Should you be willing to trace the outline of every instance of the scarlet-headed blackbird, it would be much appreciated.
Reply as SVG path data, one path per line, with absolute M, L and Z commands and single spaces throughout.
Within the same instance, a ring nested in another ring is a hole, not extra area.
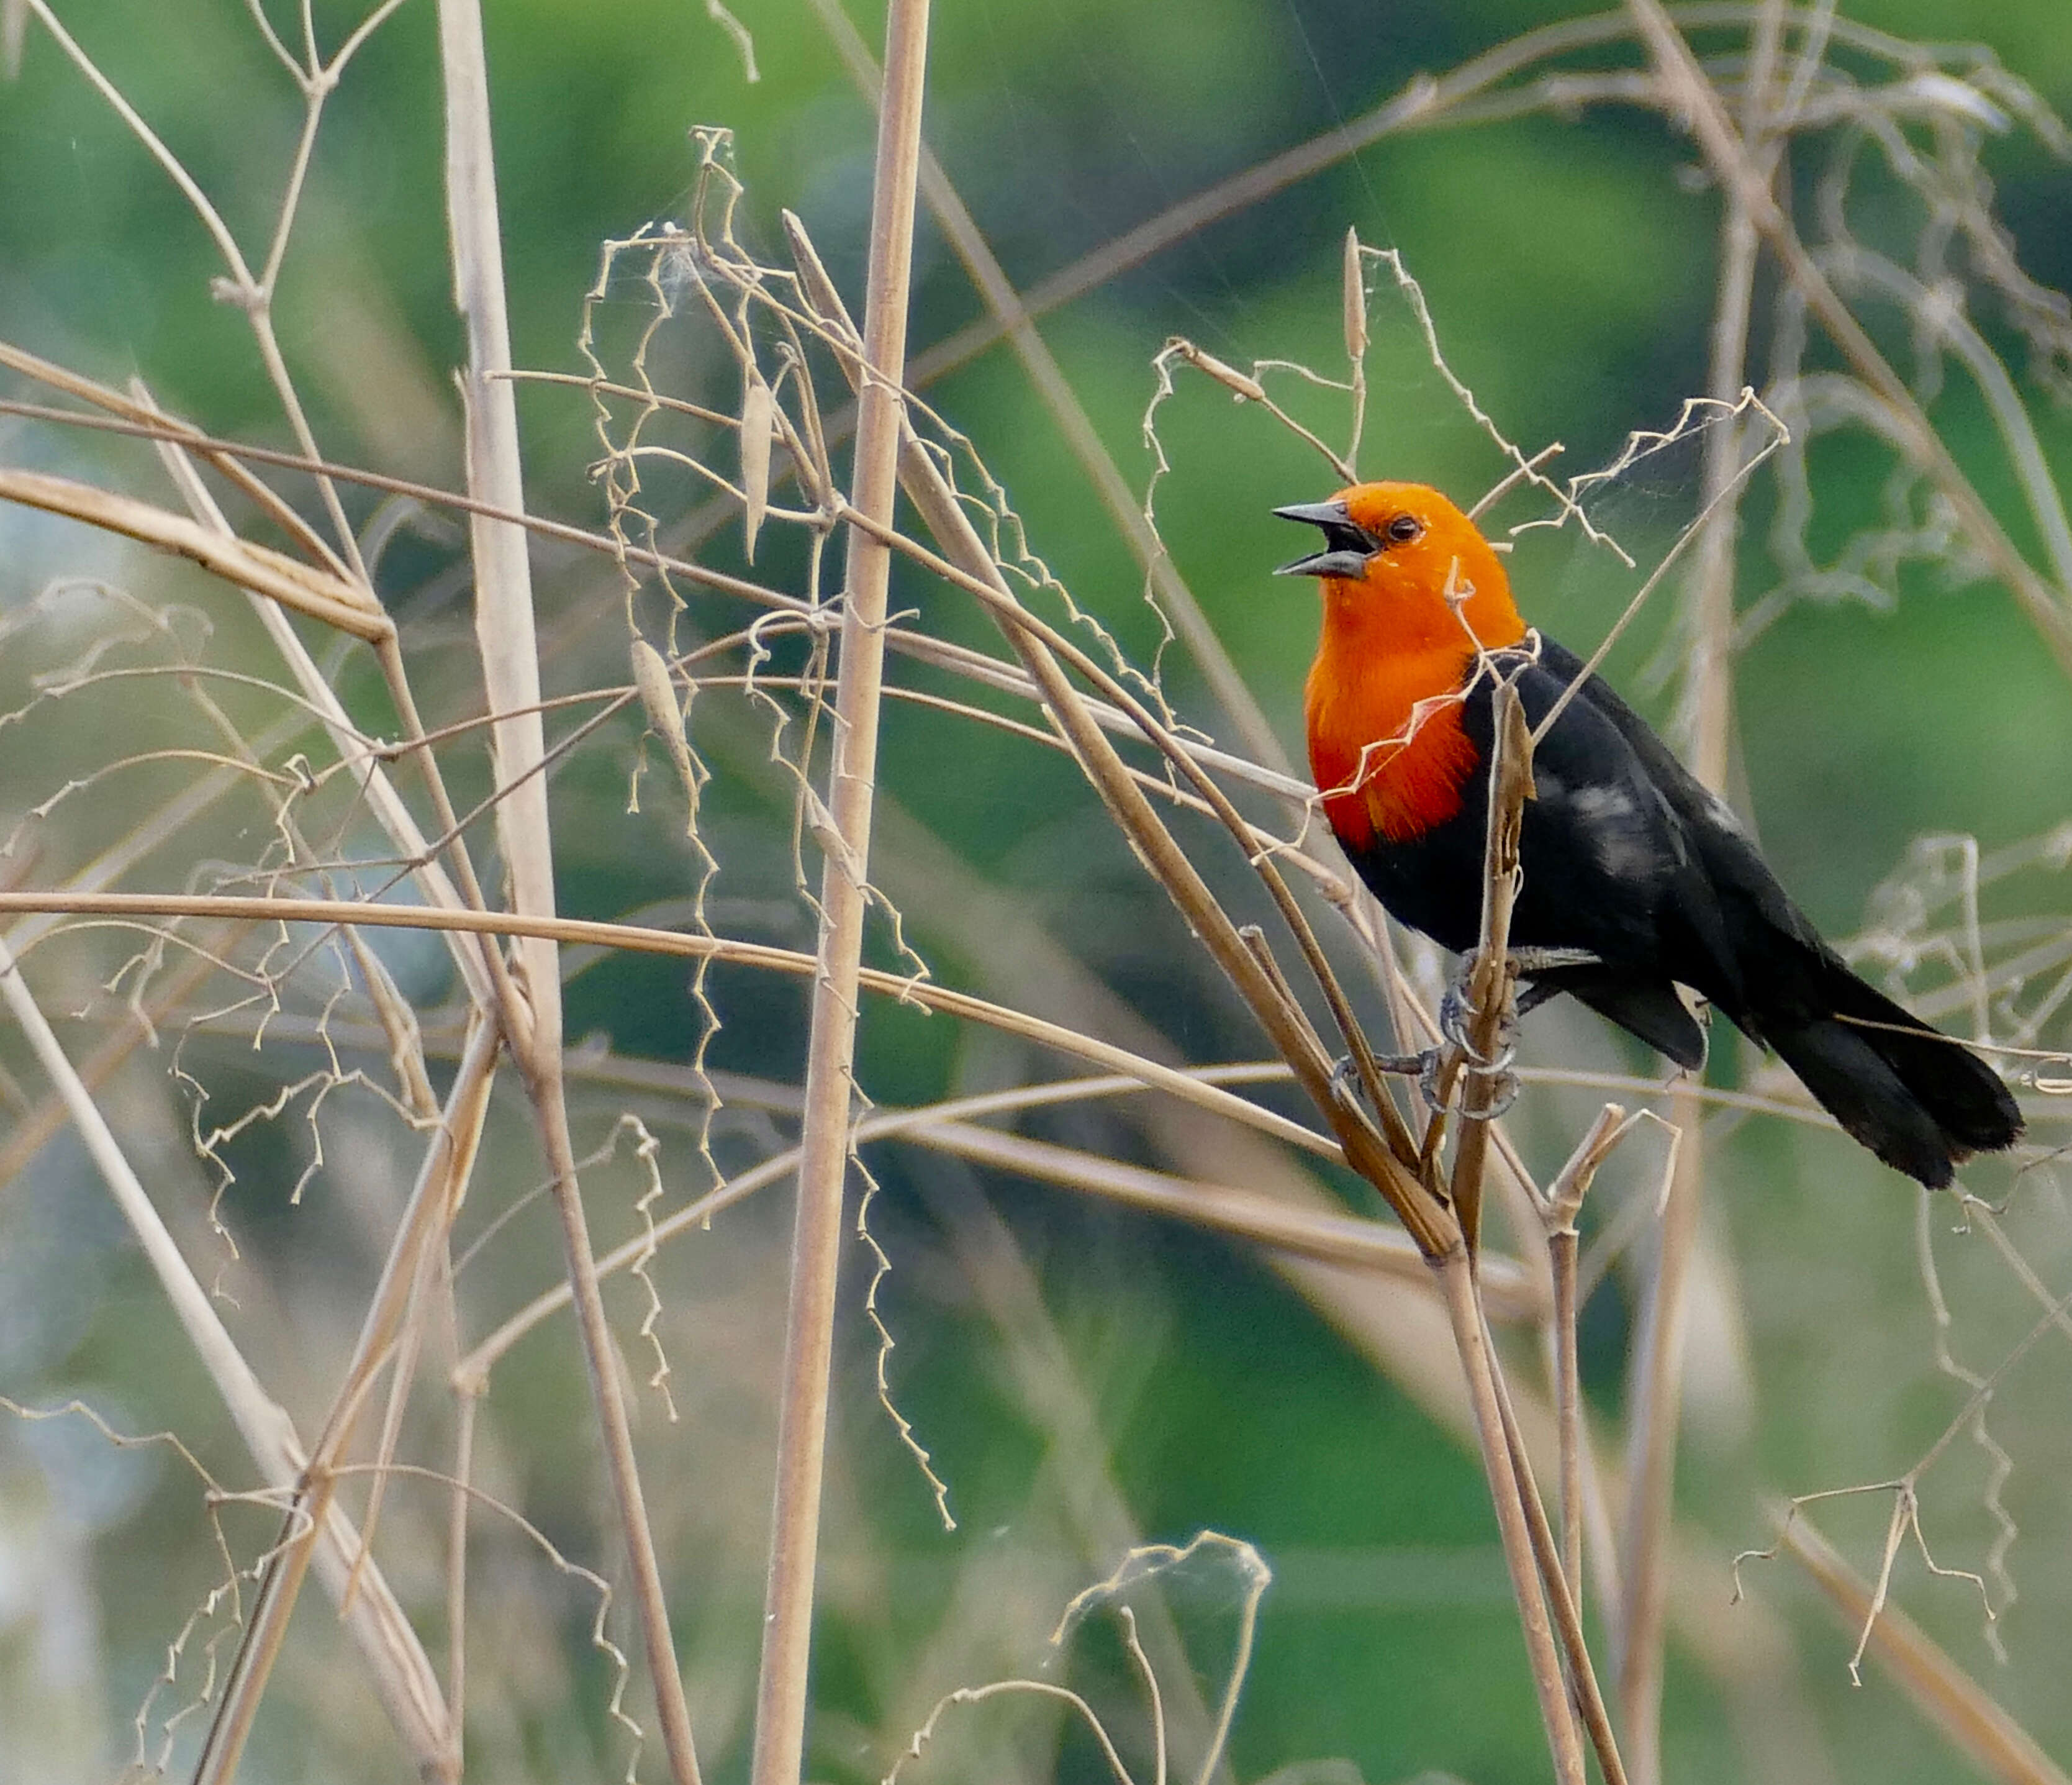
M 1704 1034 L 1675 988 L 1688 985 L 1784 1059 L 1846 1131 L 1897 1170 L 1938 1188 L 1970 1154 L 2009 1146 L 2023 1129 L 2016 1102 L 1993 1070 L 1853 974 L 1790 899 L 1725 804 L 1698 784 L 1637 714 L 1593 674 L 1537 742 L 1519 848 L 1523 875 L 1510 936 L 1525 964 L 1519 1010 L 1568 992 L 1687 1068 L 1702 1063 Z M 1325 549 L 1281 568 L 1322 579 L 1324 623 L 1305 694 L 1309 756 L 1328 820 L 1347 857 L 1392 916 L 1459 952 L 1478 941 L 1495 679 L 1515 677 L 1527 722 L 1536 727 L 1583 670 L 1579 659 L 1552 640 L 1528 634 L 1498 557 L 1471 521 L 1444 495 L 1420 484 L 1371 482 L 1276 514 L 1321 528 Z

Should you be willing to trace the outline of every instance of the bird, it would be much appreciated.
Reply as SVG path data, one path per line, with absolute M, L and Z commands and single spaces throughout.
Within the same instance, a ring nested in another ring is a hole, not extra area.
M 2024 1128 L 2016 1100 L 1992 1067 L 1856 975 L 1790 898 L 1729 807 L 1696 779 L 1639 715 L 1572 652 L 1525 624 L 1498 554 L 1462 509 L 1437 489 L 1412 482 L 1365 482 L 1274 514 L 1321 529 L 1324 549 L 1281 566 L 1277 574 L 1320 578 L 1323 623 L 1304 699 L 1309 759 L 1325 816 L 1345 855 L 1392 917 L 1457 954 L 1471 954 L 1479 943 L 1491 751 L 1498 678 L 1512 681 L 1535 733 L 1567 697 L 1536 745 L 1518 848 L 1521 876 L 1509 933 L 1519 980 L 1518 1014 L 1565 993 L 1689 1071 L 1704 1063 L 1706 1033 L 1678 988 L 1687 987 L 1785 1062 L 1844 1130 L 1888 1165 L 1932 1188 L 1947 1187 L 1963 1161 L 2012 1145 Z

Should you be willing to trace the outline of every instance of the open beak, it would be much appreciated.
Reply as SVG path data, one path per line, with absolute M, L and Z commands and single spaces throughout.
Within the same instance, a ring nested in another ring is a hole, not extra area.
M 1358 579 L 1363 575 L 1367 559 L 1379 548 L 1378 543 L 1351 521 L 1343 501 L 1334 500 L 1322 503 L 1283 506 L 1272 511 L 1277 517 L 1315 525 L 1325 533 L 1325 549 L 1279 566 L 1274 574 Z

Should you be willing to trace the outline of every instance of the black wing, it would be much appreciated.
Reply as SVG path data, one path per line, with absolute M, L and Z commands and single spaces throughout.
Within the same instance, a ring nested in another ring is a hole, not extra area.
M 1745 1027 L 1766 998 L 1745 976 L 1786 964 L 1840 966 L 1840 961 L 1781 886 L 1727 804 L 1700 784 L 1651 728 L 1610 686 L 1593 675 L 1586 679 L 1577 699 L 1541 745 L 1535 761 L 1544 760 L 1578 707 L 1616 734 L 1668 816 L 1692 873 L 1672 882 L 1670 908 L 1659 915 L 1663 942 L 1675 977 L 1705 993 Z M 1564 689 L 1580 676 L 1583 665 L 1572 652 L 1551 640 L 1542 641 L 1540 668 Z

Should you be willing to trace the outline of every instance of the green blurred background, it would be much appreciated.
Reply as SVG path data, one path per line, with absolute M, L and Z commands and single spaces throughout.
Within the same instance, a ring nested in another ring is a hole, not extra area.
M 874 1778 L 890 1762 L 916 1697 L 991 1676 L 931 1646 L 994 1555 L 1048 1555 L 1015 1582 L 1034 1629 L 1095 1577 L 1069 1517 L 1075 1470 L 1105 1467 L 1140 1530 L 1160 1540 L 1213 1525 L 1258 1545 L 1281 1579 L 1266 1601 L 1233 1764 L 1242 1779 L 1342 1756 L 1367 1780 L 1458 1775 L 1478 1783 L 1546 1775 L 1511 1606 L 1477 1467 L 1416 1401 L 1299 1294 L 1249 1254 L 1171 1226 L 899 1149 L 871 1153 L 900 1405 L 948 1479 L 961 1524 L 931 1524 L 927 1495 L 870 1398 L 874 1339 L 853 1305 L 842 1334 L 841 1465 L 818 1662 L 814 1776 Z M 1719 208 L 1688 142 L 1653 113 L 1620 106 L 1449 126 L 1382 142 L 1166 249 L 1042 325 L 1124 477 L 1147 480 L 1139 423 L 1171 334 L 1243 366 L 1260 356 L 1338 364 L 1340 244 L 1346 228 L 1397 250 L 1421 282 L 1453 365 L 1513 440 L 1562 441 L 1571 471 L 1704 385 Z M 928 136 L 1012 278 L 1025 288 L 1171 204 L 1521 33 L 1576 14 L 1502 4 L 972 0 L 935 16 Z M 853 294 L 867 231 L 873 121 L 806 6 L 743 1 L 761 79 L 752 85 L 730 39 L 687 0 L 487 9 L 515 356 L 573 372 L 600 241 L 683 215 L 696 162 L 686 132 L 734 131 L 742 232 L 766 258 L 797 212 Z M 1864 924 L 1873 893 L 1926 833 L 1968 833 L 1991 851 L 2058 823 L 2072 783 L 2072 701 L 2011 598 L 1915 566 L 1886 584 L 1883 606 L 1793 601 L 1736 661 L 1734 795 L 1815 919 L 1842 936 Z M 1679 1490 L 1715 1590 L 1731 1554 L 1764 1539 L 1766 1496 L 1886 1479 L 1920 1455 L 1961 1403 L 1936 1363 L 1906 1187 L 1834 1137 L 1774 1122 L 1721 1123 Z M 0 91 L 0 335 L 105 381 L 148 379 L 161 400 L 214 432 L 290 444 L 193 216 L 39 27 Z M 278 301 L 282 339 L 334 459 L 458 483 L 433 11 L 407 5 L 355 65 L 328 111 Z M 885 750 L 895 819 L 947 845 L 952 874 L 908 832 L 880 842 L 892 894 L 939 977 L 987 989 L 976 900 L 1005 899 L 1194 1060 L 1263 1050 L 1062 759 L 896 708 Z M 0 1553 L 36 1550 L 70 1595 L 6 1592 L 0 1569 L 0 1729 L 26 1730 L 64 1699 L 83 1733 L 69 1749 L 116 1755 L 183 1608 L 206 1590 L 208 1541 L 178 1470 L 0 1426 Z M 733 1216 L 715 1256 L 671 1265 L 671 1327 L 686 1419 L 642 1433 L 705 1734 L 708 1777 L 739 1778 L 745 1762 L 785 1214 Z M 227 1481 L 243 1479 L 224 1426 L 68 1142 L 0 1191 L 0 1393 L 42 1405 L 79 1393 L 119 1425 L 181 1430 Z M 1679 1638 L 1669 1672 L 1667 1775 L 1675 1779 L 1934 1780 L 1961 1766 L 1785 1565 L 1749 1578 L 1794 1685 L 1767 1730 L 1736 1665 Z M 1173 463 L 1157 514 L 1169 548 L 1285 741 L 1314 633 L 1308 588 L 1268 578 L 1293 548 L 1267 511 L 1315 497 L 1329 474 L 1225 393 L 1184 380 L 1159 435 Z M 302 109 L 237 5 L 66 4 L 61 16 L 216 198 L 254 254 L 277 206 Z M 2065 1360 L 2045 1347 L 2004 1384 L 1993 1428 L 2014 1458 L 2004 1670 L 1987 1654 L 1970 1589 L 1902 1566 L 1899 1597 L 2060 1757 L 2072 1757 Z M 235 1292 L 249 1330 L 271 1333 L 289 1400 L 319 1407 L 379 1232 L 354 1214 L 352 1172 L 329 1172 L 309 1207 L 285 1207 L 305 1141 L 286 1131 L 239 1154 L 232 1227 L 252 1252 Z M 997 347 L 927 391 L 997 475 L 1037 551 L 1137 658 L 1157 643 L 1140 573 L 1008 352 Z M 473 1730 L 482 1777 L 615 1776 L 607 1672 L 583 1647 L 589 1606 L 512 1552 L 517 1623 L 557 1606 L 558 1623 L 498 1631 L 492 1570 L 484 1652 L 500 1658 Z M 683 893 L 697 870 L 658 776 L 638 820 L 623 812 L 635 728 L 621 726 L 555 784 L 564 907 L 614 916 Z M 515 1355 L 494 1400 L 504 1492 L 574 1553 L 609 1572 L 578 1358 L 565 1332 Z M 715 695 L 705 835 L 724 863 L 715 920 L 738 933 L 806 946 L 759 721 Z M 263 1725 L 251 1778 L 401 1778 L 323 1607 L 305 1608 L 310 1659 L 289 1666 Z M 1378 369 L 1362 468 L 1475 491 L 1503 465 L 1419 364 L 1400 311 L 1378 303 Z M 2062 0 L 1854 0 L 1848 16 L 1889 33 L 1975 42 L 2072 113 L 2072 34 Z M 893 1009 L 865 1028 L 865 1088 L 884 1104 L 1009 1083 L 1031 1063 L 1012 1048 Z M 2045 286 L 2072 288 L 2072 170 L 2032 132 L 1989 134 L 1983 150 L 2020 265 Z M 407 528 L 381 574 L 432 668 L 428 698 L 466 711 L 460 541 L 436 524 Z M 571 985 L 569 1032 L 680 1063 L 697 1037 L 680 971 L 619 960 Z M 615 590 L 594 564 L 542 548 L 549 682 L 563 690 L 623 678 L 625 631 Z M 521 393 L 531 500 L 540 512 L 598 525 L 592 415 L 580 393 Z M 973 1259 L 1005 1246 L 1059 1348 L 1051 1362 L 1092 1425 L 1075 1457 L 1045 1429 Z M 804 993 L 720 972 L 713 1064 L 783 1081 L 798 1074 Z M 1930 1218 L 1957 1319 L 1951 1344 L 1989 1368 L 2033 1317 L 1946 1204 Z M 1516 561 L 1527 617 L 1581 649 L 1601 637 L 1630 586 L 1564 545 L 1523 546 Z M 74 703 L 0 736 L 0 817 L 10 825 L 121 712 Z M 146 450 L 0 418 L 8 462 L 64 470 L 162 498 Z M 1922 1488 L 1947 1565 L 1980 1569 L 1996 1529 L 1982 1497 L 1988 1464 L 1977 1447 L 1951 1451 Z M 1852 434 L 1823 441 L 1813 458 L 1817 556 L 1875 512 L 1884 450 Z M 84 535 L 0 513 L 0 597 L 23 604 L 56 574 L 118 574 Z M 1947 439 L 2025 549 L 2034 547 L 1984 409 L 1954 373 L 1934 410 Z M 2037 1270 L 2059 1282 L 2072 1235 L 2056 1178 L 1981 1174 Z M 918 351 L 982 313 L 952 253 L 923 218 L 911 338 Z M 133 1071 L 167 1195 L 202 1201 L 162 1056 Z M 1626 1290 L 1616 1276 L 1593 1303 L 1584 1338 L 1597 1403 L 1615 1418 L 1630 1335 Z M 241 1107 L 296 1067 L 292 1045 L 256 1058 L 205 1036 L 193 1056 L 224 1108 Z M 1671 644 L 1671 592 L 1613 659 L 1614 677 L 1666 725 L 1674 677 L 1649 675 Z M 1527 1059 L 1634 1070 L 1641 1063 L 1585 1016 L 1536 1018 Z M 1598 1100 L 1566 1090 L 1528 1096 L 1519 1127 L 1531 1160 L 1551 1169 Z M 1873 169 L 1853 220 L 1865 239 L 1910 261 L 1918 205 Z M 554 1273 L 545 1218 L 484 1269 L 499 1312 Z M 1157 1146 L 1126 1117 L 1100 1108 L 1031 1130 L 1153 1164 Z M 1993 889 L 1988 915 L 2062 919 L 2062 859 Z M 1766 544 L 1777 500 L 1759 483 L 1745 529 L 1741 594 L 1751 607 L 1779 586 Z M 0 634 L 7 705 L 77 639 Z M 1859 1569 L 1874 1567 L 1887 1503 L 1823 1512 Z M 257 661 L 249 626 L 196 578 L 213 656 Z M 685 393 L 727 402 L 726 368 L 694 340 L 670 350 Z M 902 581 L 931 629 L 983 643 L 986 632 L 941 589 Z M 1179 1606 L 1212 1677 L 1228 1586 Z M 117 830 L 167 784 L 130 776 L 94 813 Z M 2054 463 L 2072 449 L 2062 406 L 2024 385 Z M 1030 1777 L 1054 1749 L 1038 1719 L 1004 1712 Z M 36 884 L 101 833 L 54 822 Z M 1167 679 L 1180 711 L 1220 730 L 1177 652 Z M 51 1608 L 77 1607 L 69 1672 L 49 1674 Z M 1663 472 L 1672 522 L 1695 511 L 1695 459 Z M 715 1145 L 730 1167 L 768 1150 L 746 1117 Z M 2019 376 L 2026 351 L 1988 299 L 1976 315 Z M 1775 292 L 1759 281 L 1753 371 L 1769 362 Z M 1607 1180 L 1610 1203 L 1646 1195 L 1654 1156 Z M 1054 1776 L 1099 1776 L 1083 1742 L 1055 1746 Z M 1905 320 L 1867 312 L 1885 349 L 1911 366 Z M 515 1117 L 500 1162 L 508 1186 L 531 1182 Z M 344 675 L 366 722 L 382 722 L 372 677 Z M 1794 161 L 1808 204 L 1831 142 Z M 680 1131 L 672 1193 L 699 1187 Z M 1291 398 L 1335 436 L 1342 409 Z M 327 42 L 360 15 L 320 6 Z M 646 319 L 622 287 L 610 327 Z

